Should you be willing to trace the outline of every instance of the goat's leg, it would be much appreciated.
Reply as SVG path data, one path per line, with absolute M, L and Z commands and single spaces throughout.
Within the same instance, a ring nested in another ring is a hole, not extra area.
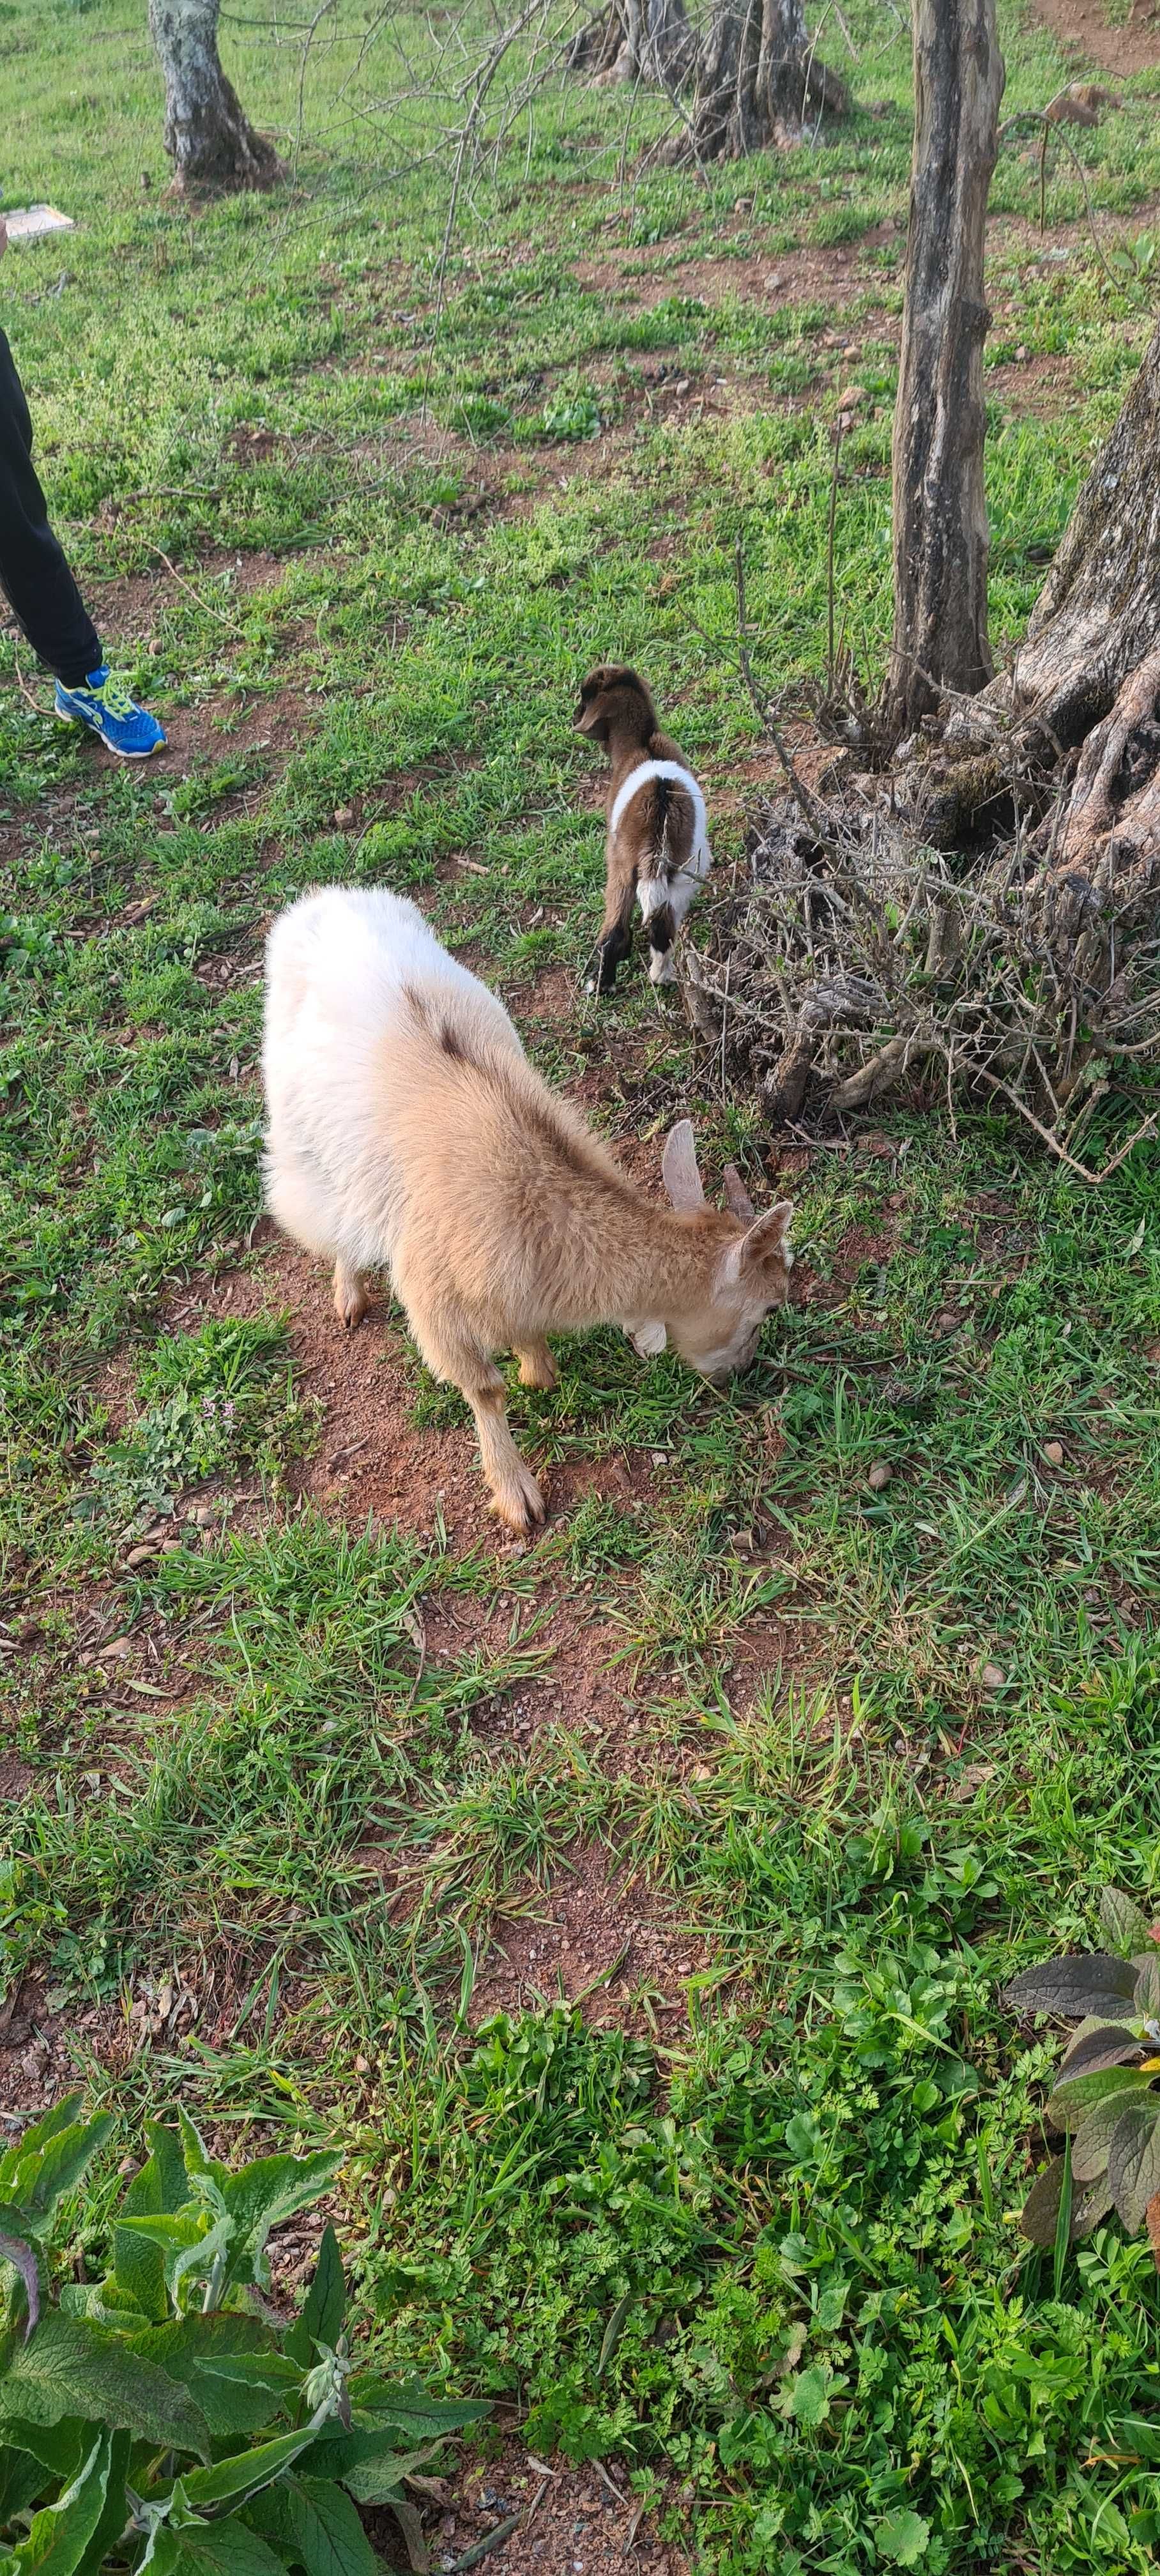
M 346 1329 L 353 1329 L 359 1325 L 368 1311 L 370 1298 L 368 1274 L 352 1267 L 340 1255 L 336 1260 L 334 1274 L 334 1303 L 336 1314 Z
M 558 1385 L 558 1374 L 545 1339 L 540 1335 L 517 1347 L 514 1354 L 519 1364 L 519 1380 L 522 1386 L 548 1391 Z
M 635 891 L 635 878 L 630 862 L 610 860 L 606 884 L 604 914 L 596 948 L 597 966 L 589 988 L 600 995 L 613 991 L 618 968 L 630 951 L 632 943 L 632 920 Z
M 482 1471 L 492 1497 L 490 1508 L 505 1525 L 520 1535 L 527 1535 L 546 1519 L 546 1507 L 540 1489 L 518 1451 L 506 1419 L 504 1382 L 499 1373 L 484 1363 L 473 1384 L 463 1384 L 461 1389 L 474 1414 Z
M 672 951 L 676 928 L 672 904 L 663 904 L 650 915 L 647 923 L 650 950 L 649 957 L 649 979 L 655 985 L 674 982 L 676 978 L 676 969 Z

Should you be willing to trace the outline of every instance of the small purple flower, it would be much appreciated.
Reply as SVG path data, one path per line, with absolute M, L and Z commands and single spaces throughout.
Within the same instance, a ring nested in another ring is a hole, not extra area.
M 224 1418 L 228 1421 L 232 1421 L 234 1417 L 235 1407 L 233 1400 L 225 1400 L 223 1407 Z
M 202 1409 L 204 1414 L 210 1417 L 214 1415 L 216 1408 L 215 1400 L 212 1396 L 206 1395 L 202 1397 Z

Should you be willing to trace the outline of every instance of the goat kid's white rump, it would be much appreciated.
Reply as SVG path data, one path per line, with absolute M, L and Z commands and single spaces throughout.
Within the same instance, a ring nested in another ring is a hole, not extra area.
M 630 800 L 649 782 L 663 780 L 680 785 L 690 796 L 694 809 L 694 837 L 689 870 L 700 880 L 711 866 L 711 854 L 707 837 L 707 818 L 705 800 L 699 784 L 691 772 L 681 764 L 670 760 L 650 759 L 643 762 L 624 779 L 617 793 L 608 822 L 608 838 L 614 839 Z

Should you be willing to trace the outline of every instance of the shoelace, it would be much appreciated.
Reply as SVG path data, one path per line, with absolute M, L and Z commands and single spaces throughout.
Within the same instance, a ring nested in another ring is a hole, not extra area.
M 108 713 L 117 718 L 127 718 L 136 712 L 135 703 L 124 684 L 110 674 L 100 685 L 92 689 L 90 693 L 104 708 Z

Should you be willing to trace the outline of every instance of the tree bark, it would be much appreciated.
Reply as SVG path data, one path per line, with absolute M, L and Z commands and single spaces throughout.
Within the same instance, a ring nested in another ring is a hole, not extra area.
M 608 4 L 570 44 L 564 56 L 566 69 L 585 72 L 596 81 L 631 80 L 675 92 L 690 76 L 697 54 L 697 36 L 687 17 L 684 0 L 608 0 Z
M 164 148 L 173 162 L 175 190 L 258 189 L 270 187 L 285 173 L 273 146 L 253 130 L 220 63 L 217 40 L 220 0 L 149 0 L 149 26 L 165 80 Z
M 806 30 L 803 0 L 718 0 L 699 68 L 693 115 L 692 149 L 700 161 L 740 157 L 756 149 L 802 142 L 808 116 L 844 112 L 849 102 L 843 83 L 814 56 Z
M 996 157 L 998 109 L 1005 77 L 995 26 L 995 0 L 914 0 L 915 122 L 903 329 L 893 448 L 893 557 L 895 618 L 889 707 L 896 734 L 908 732 L 938 704 L 943 687 L 972 694 L 984 686 L 993 670 L 987 635 L 988 528 L 983 481 L 984 413 L 981 351 L 989 318 L 984 299 L 984 244 L 988 191 Z
M 1061 745 L 1072 747 L 1108 714 L 1127 678 L 1160 641 L 1160 331 L 1158 326 L 1115 427 L 1081 492 L 1011 673 L 1002 677 L 987 697 L 1004 702 L 1016 717 L 1035 711 Z

